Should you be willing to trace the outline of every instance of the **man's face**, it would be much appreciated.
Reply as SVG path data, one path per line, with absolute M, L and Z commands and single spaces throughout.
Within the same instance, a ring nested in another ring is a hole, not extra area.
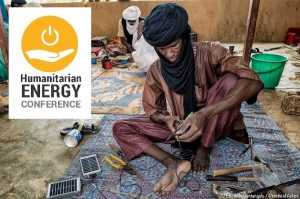
M 168 60 L 172 63 L 175 63 L 179 57 L 181 52 L 182 44 L 182 39 L 180 38 L 170 44 L 162 47 L 157 47 L 157 50 Z
M 128 22 L 131 26 L 135 24 L 136 20 L 127 20 Z

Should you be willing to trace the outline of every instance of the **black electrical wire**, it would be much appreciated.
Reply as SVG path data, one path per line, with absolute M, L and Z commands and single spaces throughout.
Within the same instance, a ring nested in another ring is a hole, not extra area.
M 178 179 L 178 185 L 180 188 L 184 188 L 184 187 L 191 191 L 195 192 L 200 190 L 201 186 L 199 180 L 195 178 L 195 176 L 190 172 L 185 172 L 183 171 L 178 174 L 176 172 L 176 176 Z M 175 158 L 182 160 L 187 160 L 191 161 L 191 158 L 194 154 L 192 150 L 188 149 L 182 149 L 182 147 L 180 141 L 178 141 L 179 147 L 180 148 L 171 147 L 171 151 L 173 154 Z M 122 187 L 126 187 L 135 186 L 137 187 L 139 191 L 136 197 L 134 198 L 138 198 L 142 195 L 143 191 L 141 186 L 136 183 L 128 184 L 122 182 L 122 178 L 124 170 L 121 170 L 120 176 L 119 177 L 119 181 L 120 189 L 122 189 Z M 137 166 L 133 166 L 139 170 L 143 171 L 147 171 L 155 167 L 161 163 L 159 162 L 158 162 L 146 168 L 141 168 Z M 93 182 L 94 177 L 92 175 L 92 184 L 103 198 L 107 199 L 105 196 L 97 187 Z M 192 182 L 193 180 L 195 181 L 197 185 L 198 185 L 196 189 L 193 189 L 188 186 L 188 183 Z M 185 177 L 181 179 L 180 180 L 180 176 L 184 173 L 185 173 Z M 162 162 L 169 158 L 174 158 L 172 157 L 166 157 L 160 162 Z M 176 162 L 176 168 L 177 166 L 177 160 Z M 89 180 L 87 179 L 81 179 L 84 180 Z
M 176 175 L 179 180 L 179 182 L 178 186 L 182 188 L 185 187 L 191 191 L 198 191 L 202 188 L 201 187 L 199 180 L 196 179 L 193 174 L 189 171 L 186 175 L 181 181 L 180 178 L 180 172 L 179 177 L 176 172 Z M 187 160 L 191 161 L 192 158 L 194 154 L 193 150 L 187 149 L 183 149 L 181 145 L 181 143 L 178 139 L 179 149 L 175 149 L 175 147 L 171 147 L 171 152 L 173 149 L 173 154 L 178 158 L 182 160 Z M 198 186 L 198 188 L 196 189 L 192 189 L 187 186 L 187 183 L 191 182 L 193 179 L 195 180 Z M 184 180 L 186 179 L 184 178 L 188 178 L 190 175 L 191 173 L 191 179 Z
M 200 190 L 201 188 L 201 186 L 199 181 L 190 171 L 188 172 L 180 172 L 178 175 L 176 172 L 176 175 L 178 179 L 178 185 L 180 188 L 184 188 L 184 187 L 191 191 L 195 192 Z M 188 149 L 182 149 L 182 147 L 180 141 L 178 141 L 179 147 L 180 148 L 171 147 L 171 151 L 175 157 L 181 160 L 187 160 L 191 161 L 191 157 L 192 157 L 194 153 L 192 150 Z M 143 171 L 147 171 L 160 164 L 159 162 L 158 162 L 146 168 L 142 168 L 135 166 L 135 168 L 136 168 Z M 196 189 L 191 189 L 193 188 L 188 187 L 188 183 L 191 182 L 194 180 L 198 186 L 197 187 Z M 186 176 L 182 179 L 180 179 L 180 175 L 183 173 L 186 173 Z M 169 158 L 173 158 L 171 157 L 167 157 L 160 162 L 162 162 Z M 177 164 L 177 162 L 175 163 Z M 177 167 L 177 165 L 175 166 Z
M 141 186 L 135 183 L 130 184 L 126 185 L 128 184 L 122 184 L 122 175 L 124 170 L 121 170 L 120 177 L 119 176 L 119 181 L 120 187 L 124 186 L 125 187 L 135 186 L 140 190 L 138 194 L 137 193 L 137 197 L 135 197 L 135 199 L 139 198 L 141 196 L 142 192 L 143 191 Z

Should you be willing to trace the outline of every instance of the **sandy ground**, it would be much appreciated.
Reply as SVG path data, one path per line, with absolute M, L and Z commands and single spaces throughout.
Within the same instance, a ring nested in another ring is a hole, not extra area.
M 59 133 L 60 130 L 67 127 L 71 127 L 76 120 L 9 120 L 7 115 L 0 118 L 0 127 L 1 131 L 0 136 L 0 198 L 7 199 L 13 199 L 15 198 L 22 199 L 45 198 L 46 193 L 47 183 L 58 179 L 66 170 L 80 150 L 80 147 L 83 146 L 88 139 L 89 135 L 84 136 L 83 139 L 76 148 L 69 148 L 64 145 L 63 139 Z M 93 115 L 92 120 L 82 121 L 97 124 L 98 124 L 101 119 L 102 115 Z
M 262 108 L 266 114 L 272 117 L 282 131 L 285 137 L 299 149 L 300 149 L 300 116 L 293 115 L 289 115 L 284 113 L 281 108 L 282 101 L 285 95 L 290 92 L 295 92 L 300 91 L 300 55 L 293 49 L 287 47 L 282 43 L 272 43 L 268 44 L 264 43 L 253 43 L 253 49 L 258 48 L 260 52 L 280 55 L 285 56 L 289 59 L 285 66 L 282 76 L 278 85 L 275 90 L 264 90 L 259 94 L 258 99 L 262 106 Z M 243 44 L 232 44 L 224 44 L 225 47 L 231 45 L 235 45 L 234 55 L 242 55 L 243 48 Z M 268 51 L 264 50 L 272 48 L 276 48 L 281 46 L 281 48 L 274 50 Z
M 47 182 L 55 181 L 63 174 L 79 151 L 81 146 L 83 146 L 90 136 L 85 136 L 78 147 L 74 148 L 67 148 L 64 144 L 59 132 L 63 128 L 72 126 L 75 120 L 9 120 L 7 115 L 0 117 L 0 183 L 0 198 L 7 199 L 12 199 L 16 198 L 21 199 L 45 198 Z M 300 68 L 300 60 L 290 59 L 285 69 L 282 81 L 280 83 L 280 89 L 276 91 L 262 91 L 258 98 L 265 112 L 272 117 L 282 130 L 285 137 L 300 150 L 300 116 L 294 116 L 283 113 L 280 106 L 283 98 L 287 93 L 279 90 L 289 91 L 300 88 L 297 73 Z M 94 123 L 97 124 L 103 115 L 93 115 L 92 119 L 84 122 Z M 280 49 L 285 53 L 289 49 Z M 0 85 L 0 92 L 4 88 Z M 275 44 L 269 47 L 277 46 Z
M 300 150 L 300 116 L 293 115 L 289 115 L 283 112 L 281 108 L 282 101 L 284 97 L 287 93 L 282 91 L 264 91 L 259 94 L 259 95 L 258 99 L 262 105 L 263 110 L 273 119 L 282 131 L 285 137 L 294 145 Z

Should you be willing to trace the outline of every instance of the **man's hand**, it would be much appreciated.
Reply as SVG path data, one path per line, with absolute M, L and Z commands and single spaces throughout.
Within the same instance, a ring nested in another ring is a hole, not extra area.
M 132 53 L 134 50 L 134 48 L 130 45 L 127 46 L 129 51 Z
M 134 50 L 134 49 L 131 44 L 130 44 L 126 41 L 125 37 L 120 37 L 121 41 L 121 43 L 125 45 L 127 48 L 129 52 L 133 52 Z
M 138 41 L 141 37 L 143 32 L 144 23 L 143 19 L 141 22 L 140 20 L 137 30 L 137 39 Z
M 173 116 L 167 115 L 169 116 L 165 116 L 165 123 L 168 127 L 172 133 L 174 133 L 179 125 L 181 121 L 179 117 L 180 116 Z
M 207 115 L 205 111 L 203 110 L 202 110 L 195 113 L 190 117 L 186 119 L 186 121 L 182 127 L 176 134 L 178 136 L 176 136 L 179 141 L 186 142 L 191 142 L 202 136 L 203 133 L 207 124 Z
M 134 50 L 133 46 L 131 45 L 126 41 L 124 41 L 124 46 L 125 44 L 127 48 L 130 53 L 132 53 Z

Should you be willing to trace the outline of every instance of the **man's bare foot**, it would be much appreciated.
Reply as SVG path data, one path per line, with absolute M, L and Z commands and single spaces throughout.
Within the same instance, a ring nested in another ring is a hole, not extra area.
M 174 159 L 172 159 L 171 163 L 168 164 L 165 172 L 164 175 L 160 181 L 155 186 L 153 191 L 154 191 L 156 195 L 161 196 L 167 195 L 176 190 L 177 187 L 179 183 L 190 170 L 191 168 L 191 164 L 189 161 Z
M 209 166 L 209 149 L 206 148 L 202 146 L 200 146 L 197 150 L 194 159 L 192 161 L 192 170 L 195 172 L 203 172 L 207 170 Z

